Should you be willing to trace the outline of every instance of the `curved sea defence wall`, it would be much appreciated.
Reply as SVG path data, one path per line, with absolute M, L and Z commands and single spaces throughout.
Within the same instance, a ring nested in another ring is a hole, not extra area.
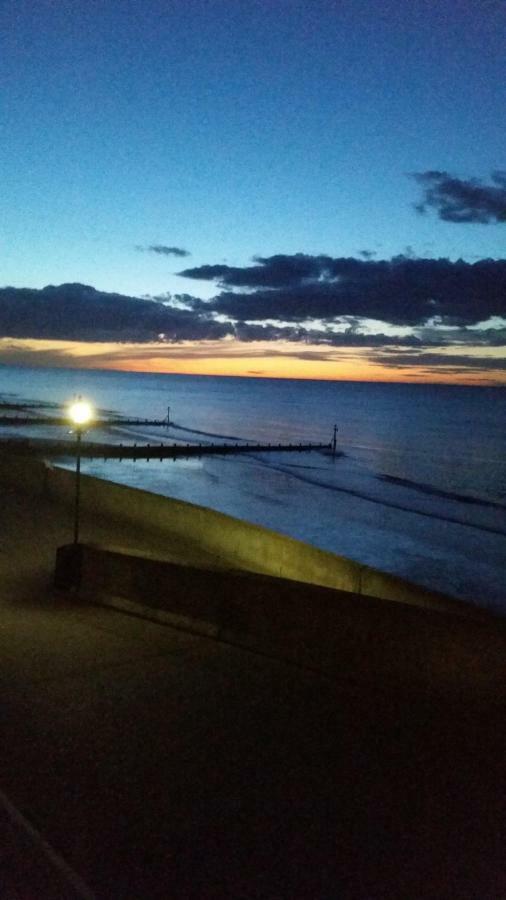
M 93 540 L 93 522 L 114 541 L 124 533 L 127 547 L 88 544 L 69 545 L 59 548 L 55 584 L 62 589 L 75 588 L 83 598 L 290 661 L 375 690 L 415 691 L 494 703 L 506 698 L 506 623 L 489 613 L 265 529 L 201 507 L 83 475 L 81 497 L 86 540 Z M 44 496 L 57 515 L 71 521 L 76 474 L 33 460 L 0 456 L 0 481 L 23 489 L 31 505 Z
M 399 578 L 325 551 L 260 526 L 245 522 L 207 508 L 81 474 L 81 509 L 89 516 L 125 523 L 146 534 L 156 535 L 157 555 L 160 547 L 160 538 L 167 543 L 167 554 L 171 552 L 171 540 L 190 542 L 207 556 L 212 555 L 217 565 L 227 569 L 242 570 L 399 602 L 480 616 L 480 610 L 438 593 L 430 591 Z M 75 473 L 32 458 L 12 457 L 0 461 L 0 472 L 3 482 L 7 479 L 36 495 L 41 493 L 69 506 L 74 503 Z
M 431 694 L 497 702 L 506 698 L 506 623 L 493 620 L 478 620 L 443 610 L 399 603 L 282 578 L 241 571 L 182 565 L 97 544 L 70 544 L 58 548 L 55 575 L 55 588 L 65 591 L 72 590 L 82 599 L 284 660 L 323 673 L 342 682 L 366 685 L 374 690 Z
M 171 550 L 171 538 L 191 542 L 207 555 L 211 554 L 222 568 L 244 570 L 370 596 L 449 611 L 476 612 L 466 604 L 351 560 L 322 550 L 266 528 L 243 521 L 207 508 L 81 474 L 81 509 L 90 516 L 125 523 L 147 534 L 157 535 L 157 548 L 166 536 L 168 555 Z M 32 458 L 14 457 L 10 455 L 0 461 L 1 481 L 8 480 L 35 495 L 43 494 L 70 507 L 75 502 L 75 473 Z

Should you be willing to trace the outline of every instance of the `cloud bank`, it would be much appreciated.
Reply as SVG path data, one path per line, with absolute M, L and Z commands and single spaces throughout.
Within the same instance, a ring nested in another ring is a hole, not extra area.
M 456 223 L 479 223 L 484 224 L 506 222 L 506 171 L 495 171 L 491 177 L 492 184 L 485 184 L 479 179 L 460 179 L 451 175 L 447 172 L 437 170 L 411 174 L 423 190 L 423 200 L 414 207 L 422 214 L 433 208 L 441 220 Z
M 222 290 L 213 300 L 205 304 L 206 308 L 241 322 L 273 319 L 289 322 L 311 319 L 331 321 L 344 316 L 375 319 L 397 326 L 420 326 L 437 316 L 442 325 L 469 326 L 496 316 L 506 316 L 506 260 L 483 260 L 473 263 L 443 259 L 420 259 L 401 255 L 389 260 L 377 260 L 296 254 L 255 258 L 252 266 L 205 265 L 186 269 L 179 273 L 186 278 L 215 281 Z M 203 308 L 200 300 L 195 308 Z
M 8 287 L 0 289 L 0 337 L 4 351 L 19 352 L 15 341 L 78 342 L 83 349 L 79 356 L 91 363 L 86 345 L 103 344 L 103 350 L 96 350 L 97 365 L 108 356 L 108 346 L 115 346 L 114 358 L 153 359 L 154 347 L 160 347 L 159 358 L 192 358 L 208 348 L 213 358 L 282 356 L 287 358 L 335 363 L 352 353 L 358 361 L 404 372 L 426 371 L 428 377 L 442 372 L 450 376 L 485 373 L 506 379 L 506 361 L 501 351 L 506 345 L 506 260 L 480 260 L 476 262 L 424 259 L 404 254 L 387 260 L 300 254 L 256 257 L 251 264 L 243 267 L 211 264 L 186 269 L 179 273 L 186 278 L 215 282 L 218 293 L 209 301 L 185 293 L 138 297 L 102 292 L 83 284 L 50 285 L 40 290 Z
M 173 308 L 156 301 L 97 291 L 92 287 L 76 283 L 38 289 L 0 288 L 0 337 L 47 339 L 92 342 L 133 342 L 205 340 L 222 338 L 230 332 L 230 327 L 219 322 L 208 311 L 197 314 L 190 310 Z

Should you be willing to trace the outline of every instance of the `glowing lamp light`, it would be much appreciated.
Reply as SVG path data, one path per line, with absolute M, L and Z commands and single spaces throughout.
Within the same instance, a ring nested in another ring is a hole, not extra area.
M 79 541 L 79 523 L 80 490 L 81 446 L 83 429 L 93 418 L 93 409 L 90 403 L 80 397 L 69 407 L 68 412 L 69 417 L 75 426 L 76 442 L 76 467 L 75 490 L 74 525 L 74 544 L 77 545 Z
M 77 400 L 69 409 L 69 416 L 73 423 L 78 427 L 87 424 L 93 417 L 93 410 L 91 405 L 87 402 L 82 400 Z

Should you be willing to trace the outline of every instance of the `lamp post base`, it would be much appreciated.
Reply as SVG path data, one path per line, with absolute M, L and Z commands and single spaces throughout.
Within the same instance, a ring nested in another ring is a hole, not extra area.
M 83 556 L 83 546 L 77 543 L 72 543 L 57 548 L 54 576 L 54 588 L 62 590 L 71 590 L 78 591 L 81 583 Z

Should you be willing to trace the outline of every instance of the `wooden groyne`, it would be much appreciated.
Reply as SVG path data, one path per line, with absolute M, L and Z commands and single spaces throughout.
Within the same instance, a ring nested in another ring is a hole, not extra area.
M 0 416 L 0 426 L 58 426 L 68 428 L 72 427 L 68 418 L 63 418 L 60 416 L 46 416 L 15 415 L 11 416 Z M 164 419 L 130 418 L 100 418 L 93 420 L 93 427 L 132 426 L 169 427 L 171 423 Z
M 208 455 L 230 455 L 244 453 L 271 452 L 290 452 L 335 451 L 332 443 L 294 443 L 284 444 L 280 443 L 216 444 L 121 444 L 80 442 L 80 457 L 93 458 L 127 460 L 171 459 L 197 457 Z M 57 456 L 77 456 L 77 441 L 54 441 L 29 439 L 3 441 L 0 446 L 11 452 L 28 455 L 56 457 Z
M 59 440 L 18 437 L 11 439 L 0 441 L 0 448 L 11 452 L 39 456 L 43 455 L 52 457 L 73 456 L 105 459 L 131 459 L 136 460 L 189 458 L 210 455 L 227 455 L 257 452 L 296 452 L 329 451 L 336 457 L 336 441 L 337 427 L 335 424 L 331 443 L 308 442 L 290 443 L 261 443 L 248 441 L 221 443 L 199 443 L 121 444 L 106 442 L 86 442 L 82 440 L 83 431 L 79 431 L 79 440 Z M 94 428 L 107 428 L 112 426 L 173 427 L 180 429 L 170 418 L 170 407 L 167 407 L 167 416 L 161 419 L 116 416 L 95 418 L 92 424 Z M 55 416 L 36 416 L 30 414 L 0 416 L 0 426 L 54 426 L 65 427 L 68 432 L 71 422 L 60 414 Z M 25 408 L 21 405 L 13 408 L 17 410 Z M 5 404 L 3 408 L 12 408 Z

